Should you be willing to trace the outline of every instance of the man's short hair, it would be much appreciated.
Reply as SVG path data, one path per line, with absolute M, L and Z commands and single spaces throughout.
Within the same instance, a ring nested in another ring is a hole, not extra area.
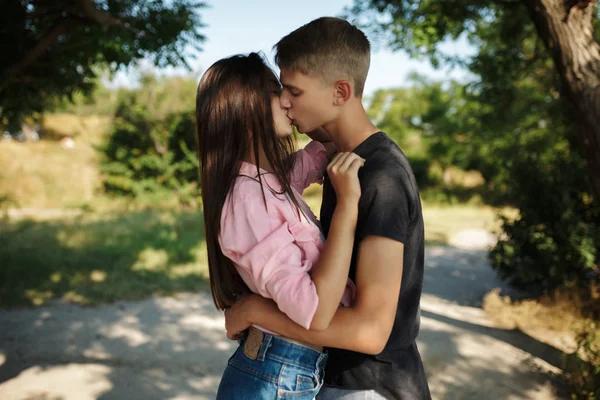
M 348 79 L 354 82 L 355 97 L 362 96 L 370 64 L 370 44 L 365 34 L 359 29 L 345 20 L 331 17 L 321 17 L 297 29 L 284 37 L 274 46 L 275 52 L 275 61 L 281 69 L 287 69 L 300 72 L 310 76 L 320 76 L 326 81 L 332 83 L 340 79 Z

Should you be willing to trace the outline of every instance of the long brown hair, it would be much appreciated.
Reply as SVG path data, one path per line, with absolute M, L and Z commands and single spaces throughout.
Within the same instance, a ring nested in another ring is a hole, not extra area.
M 259 150 L 262 148 L 281 185 L 282 192 L 287 194 L 297 208 L 298 204 L 292 193 L 289 179 L 294 160 L 291 155 L 295 148 L 294 137 L 280 138 L 276 136 L 271 105 L 272 96 L 279 94 L 282 89 L 276 76 L 257 52 L 246 55 L 237 55 L 217 61 L 204 74 L 199 83 L 196 100 L 196 117 L 200 164 L 201 188 L 211 290 L 217 309 L 225 309 L 234 304 L 239 295 L 249 290 L 237 272 L 232 261 L 222 254 L 218 239 L 220 231 L 222 209 L 239 173 L 242 162 L 252 151 L 259 169 Z M 262 186 L 262 178 L 258 173 L 258 179 Z M 263 184 L 263 200 L 266 204 Z

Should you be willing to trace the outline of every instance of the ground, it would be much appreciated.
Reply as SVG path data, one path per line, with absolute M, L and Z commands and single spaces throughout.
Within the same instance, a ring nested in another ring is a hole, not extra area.
M 157 399 L 214 399 L 220 376 L 237 343 L 225 339 L 223 315 L 215 310 L 209 292 L 203 291 L 198 293 L 182 293 L 172 297 L 155 297 L 140 301 L 118 303 L 91 308 L 55 302 L 36 309 L 1 311 L 0 316 L 0 398 L 16 400 Z M 462 246 L 428 246 L 426 250 L 426 276 L 421 306 L 422 310 L 421 329 L 418 342 L 434 399 L 558 399 L 556 374 L 560 371 L 561 355 L 560 351 L 517 330 L 504 329 L 492 321 L 481 308 L 484 295 L 495 287 L 508 293 L 489 266 L 481 238 L 476 235 L 478 244 L 466 243 Z M 471 230 L 464 237 L 474 236 Z

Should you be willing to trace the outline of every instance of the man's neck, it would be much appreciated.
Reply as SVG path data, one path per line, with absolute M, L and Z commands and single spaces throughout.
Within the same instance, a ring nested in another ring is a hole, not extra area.
M 368 118 L 362 104 L 350 107 L 337 119 L 322 127 L 331 137 L 338 151 L 343 152 L 351 152 L 369 137 L 373 134 L 379 131 L 371 122 Z

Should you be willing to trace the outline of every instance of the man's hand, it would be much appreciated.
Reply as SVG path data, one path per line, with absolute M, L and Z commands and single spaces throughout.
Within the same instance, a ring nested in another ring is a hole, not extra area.
M 246 295 L 239 300 L 230 308 L 225 310 L 225 326 L 227 333 L 227 337 L 231 340 L 239 340 L 243 331 L 250 327 L 252 323 L 247 319 L 247 305 L 251 302 L 251 298 L 256 295 Z

